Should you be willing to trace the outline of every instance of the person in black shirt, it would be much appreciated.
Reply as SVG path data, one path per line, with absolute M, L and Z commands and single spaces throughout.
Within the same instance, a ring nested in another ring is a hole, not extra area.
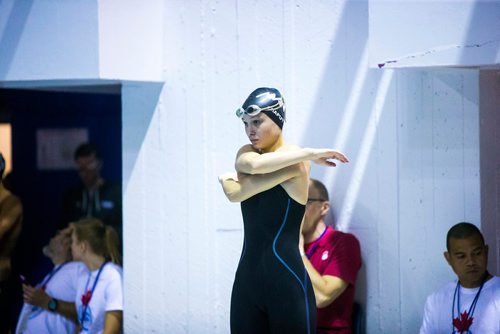
M 77 148 L 74 154 L 74 158 L 80 178 L 82 182 L 81 184 L 67 189 L 64 195 L 60 229 L 64 228 L 71 222 L 79 221 L 79 219 L 92 217 L 100 219 L 103 223 L 111 226 L 116 230 L 121 240 L 122 237 L 122 193 L 120 185 L 106 180 L 101 176 L 102 160 L 97 148 L 92 144 L 88 143 L 84 143 Z

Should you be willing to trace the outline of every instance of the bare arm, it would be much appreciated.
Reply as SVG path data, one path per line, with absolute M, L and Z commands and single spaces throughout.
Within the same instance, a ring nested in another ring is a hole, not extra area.
M 0 218 L 0 240 L 4 237 L 6 233 L 12 229 L 14 225 L 18 222 L 22 215 L 22 206 L 20 201 L 14 196 L 10 195 L 9 197 L 5 199 L 4 207 L 2 209 L 2 214 Z
M 52 297 L 50 296 L 41 289 L 29 285 L 23 284 L 23 298 L 25 303 L 39 307 L 43 309 L 48 310 L 48 304 Z M 57 300 L 57 305 L 56 312 L 76 323 L 78 322 L 76 308 L 75 303 Z
M 322 275 L 316 270 L 308 259 L 304 254 L 302 259 L 310 278 L 313 288 L 316 300 L 316 304 L 317 308 L 323 308 L 329 305 L 343 293 L 348 286 L 348 283 L 340 278 L 334 276 L 328 275 Z
M 300 175 L 305 172 L 306 167 L 302 162 L 267 174 L 250 175 L 239 173 L 228 173 L 220 176 L 219 180 L 228 199 L 232 202 L 241 202 L 259 193 L 272 188 L 292 178 Z
M 335 159 L 345 163 L 349 160 L 341 153 L 331 149 L 323 149 L 303 148 L 287 149 L 261 154 L 255 151 L 251 145 L 244 145 L 239 151 L 237 155 L 235 166 L 237 172 L 248 174 L 263 174 L 273 172 L 300 162 L 311 160 L 321 165 L 330 166 L 334 167 L 336 164 L 330 160 Z
M 105 315 L 105 319 L 104 328 L 103 334 L 117 334 L 121 333 L 122 323 L 123 312 L 121 310 L 117 310 L 115 311 L 107 311 Z

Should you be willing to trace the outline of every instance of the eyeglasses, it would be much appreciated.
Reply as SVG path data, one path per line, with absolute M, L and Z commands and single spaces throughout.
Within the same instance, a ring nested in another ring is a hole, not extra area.
M 314 202 L 323 202 L 327 201 L 325 199 L 317 198 L 310 198 L 307 200 L 307 204 L 310 204 Z

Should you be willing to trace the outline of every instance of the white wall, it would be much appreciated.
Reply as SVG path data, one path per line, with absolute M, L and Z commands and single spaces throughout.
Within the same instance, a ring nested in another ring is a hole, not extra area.
M 163 52 L 164 47 L 169 49 L 169 45 L 162 45 L 163 29 L 163 0 L 147 0 L 147 6 L 142 1 L 128 0 L 97 0 L 99 28 L 98 50 L 99 54 L 99 78 L 141 81 L 161 81 L 163 76 L 162 70 Z
M 368 1 L 226 1 L 222 2 L 169 0 L 148 2 L 137 8 L 133 1 L 121 2 L 56 2 L 45 0 L 0 2 L 0 85 L 13 80 L 42 80 L 96 78 L 123 80 L 123 132 L 125 275 L 125 332 L 196 333 L 229 333 L 229 302 L 232 283 L 242 244 L 242 224 L 239 206 L 226 201 L 217 182 L 217 175 L 232 168 L 235 151 L 248 141 L 234 112 L 251 90 L 260 85 L 276 86 L 284 92 L 289 112 L 284 134 L 288 141 L 307 146 L 334 146 L 346 152 L 352 163 L 331 170 L 313 166 L 312 175 L 328 184 L 339 229 L 355 232 L 361 242 L 364 263 L 358 284 L 358 297 L 367 312 L 368 333 L 416 333 L 427 294 L 454 276 L 442 257 L 445 233 L 450 226 L 461 220 L 480 222 L 478 71 L 458 69 L 422 70 L 399 70 L 370 68 L 369 54 L 379 51 L 378 44 L 369 43 L 369 10 Z M 476 62 L 495 58 L 487 47 L 471 58 Z M 164 84 L 138 81 L 163 79 Z M 435 2 L 429 2 L 427 9 L 435 8 Z M 381 22 L 387 21 L 389 16 L 380 16 Z M 54 40 L 54 32 L 64 37 Z M 50 31 L 42 29 L 42 20 Z
M 288 122 L 285 126 L 285 138 L 301 145 L 339 147 L 349 155 L 351 163 L 333 170 L 313 167 L 313 175 L 328 183 L 340 228 L 355 233 L 361 241 L 364 263 L 359 283 L 358 297 L 365 306 L 370 333 L 415 333 L 419 328 L 425 296 L 454 276 L 442 257 L 445 234 L 450 226 L 461 220 L 480 221 L 479 179 L 478 72 L 474 70 L 402 71 L 368 69 L 368 4 L 364 2 L 294 2 L 226 3 L 166 1 L 164 45 L 176 45 L 165 52 L 164 62 L 165 84 L 154 111 L 146 108 L 147 122 L 137 122 L 136 114 L 144 111 L 140 103 L 126 111 L 124 122 L 125 137 L 134 133 L 140 123 L 145 141 L 136 140 L 137 158 L 126 189 L 125 243 L 134 245 L 126 249 L 127 328 L 130 332 L 207 333 L 229 333 L 229 304 L 231 287 L 242 244 L 242 224 L 239 207 L 225 199 L 217 182 L 217 175 L 232 168 L 235 151 L 246 142 L 243 128 L 233 113 L 251 90 L 260 85 L 276 86 L 282 89 L 288 104 Z M 124 99 L 134 99 L 128 88 L 124 90 Z
M 65 2 L 45 0 L 19 1 L 10 0 L 0 1 L 0 80 L 34 80 L 57 79 L 84 79 L 97 77 L 99 59 L 97 45 L 99 37 L 98 32 L 97 4 L 95 1 L 79 0 Z
M 431 66 L 480 66 L 500 63 L 500 2 L 495 0 L 442 0 L 438 1 L 420 0 L 375 0 L 370 2 L 370 63 L 372 67 L 382 66 L 396 68 Z
M 41 86 L 46 86 L 41 80 L 58 80 L 57 85 L 69 84 L 61 80 L 81 80 L 81 84 L 87 84 L 90 79 L 108 79 L 154 81 L 159 81 L 163 78 L 161 70 L 163 46 L 162 42 L 163 30 L 163 0 L 148 0 L 148 6 L 133 0 L 112 1 L 84 0 L 61 1 L 55 0 L 32 0 L 24 1 L 6 0 L 0 2 L 0 81 L 35 81 Z

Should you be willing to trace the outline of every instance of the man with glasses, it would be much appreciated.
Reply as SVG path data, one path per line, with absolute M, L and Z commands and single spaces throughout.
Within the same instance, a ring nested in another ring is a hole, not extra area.
M 324 220 L 330 209 L 328 192 L 324 184 L 317 180 L 310 178 L 308 197 L 302 230 L 300 249 L 303 261 L 312 283 L 316 299 L 317 313 L 317 333 L 351 333 L 351 319 L 354 302 L 355 284 L 358 272 L 361 266 L 360 243 L 354 235 L 335 230 L 326 224 Z
M 101 171 L 103 162 L 96 147 L 92 144 L 88 143 L 84 143 L 77 148 L 74 154 L 74 160 L 82 183 L 77 186 L 68 188 L 65 193 L 63 202 L 61 228 L 68 226 L 68 223 L 84 218 L 94 217 L 113 227 L 117 232 L 120 238 L 122 238 L 122 213 L 121 188 L 118 184 L 105 180 L 101 175 Z

